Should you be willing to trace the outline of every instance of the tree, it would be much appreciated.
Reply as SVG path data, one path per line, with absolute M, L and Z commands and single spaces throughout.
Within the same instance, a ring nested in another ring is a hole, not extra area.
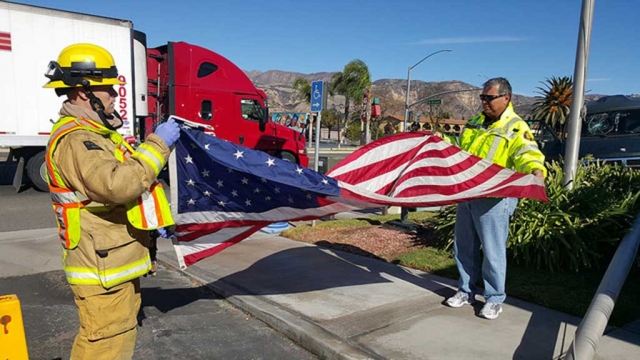
M 310 103 L 311 95 L 311 85 L 308 80 L 302 77 L 297 77 L 294 81 L 292 86 L 298 98 L 306 102 L 306 103 Z
M 362 103 L 364 96 L 369 90 L 371 86 L 371 79 L 368 67 L 362 60 L 357 59 L 351 61 L 344 67 L 343 71 L 335 74 L 332 79 L 329 88 L 331 92 L 345 96 L 345 123 L 347 123 L 349 118 L 349 108 L 352 101 L 356 104 Z
M 547 88 L 537 87 L 540 90 L 536 92 L 543 96 L 533 104 L 532 118 L 542 120 L 549 125 L 558 133 L 564 134 L 566 121 L 569 115 L 571 104 L 573 82 L 571 77 L 551 77 L 542 82 Z
M 331 131 L 337 124 L 338 126 L 338 134 L 340 134 L 339 123 L 339 117 L 336 111 L 330 110 L 322 110 L 321 115 L 321 126 L 324 127 L 328 129 L 328 139 L 331 139 Z
M 361 132 L 361 127 L 359 123 L 354 121 L 349 124 L 346 130 L 346 132 L 345 137 L 350 140 L 353 141 L 358 141 L 360 140 Z
M 451 119 L 451 114 L 449 112 L 443 111 L 441 110 L 438 116 L 439 119 Z
M 374 133 L 377 139 L 382 136 L 395 133 L 396 129 L 393 122 L 387 118 L 392 115 L 400 115 L 404 116 L 404 100 L 398 99 L 395 98 L 392 93 L 385 93 L 375 97 L 380 97 L 380 105 L 381 115 L 374 120 L 372 120 L 372 125 L 379 129 L 378 134 L 372 129 L 372 138 Z

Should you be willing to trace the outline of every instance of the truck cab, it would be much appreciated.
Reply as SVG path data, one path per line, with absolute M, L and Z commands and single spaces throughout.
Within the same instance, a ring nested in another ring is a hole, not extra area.
M 579 158 L 582 158 L 589 154 L 593 155 L 594 159 L 604 160 L 608 163 L 618 163 L 629 167 L 640 168 L 640 99 L 619 95 L 603 97 L 598 100 L 587 103 L 587 113 L 582 124 L 580 141 Z M 564 156 L 566 139 L 562 139 L 551 129 L 541 121 L 529 121 L 530 126 L 542 151 L 546 157 L 547 161 Z
M 272 155 L 307 167 L 309 162 L 305 146 L 305 140 L 298 132 L 267 120 L 261 124 L 261 119 L 268 119 L 267 95 L 264 91 L 257 89 L 246 74 L 229 60 L 210 50 L 183 42 L 170 42 L 166 45 L 147 50 L 147 75 L 149 83 L 148 115 L 144 122 L 144 133 L 148 135 L 156 124 L 163 121 L 171 114 L 212 127 L 215 136 L 253 149 L 264 151 Z

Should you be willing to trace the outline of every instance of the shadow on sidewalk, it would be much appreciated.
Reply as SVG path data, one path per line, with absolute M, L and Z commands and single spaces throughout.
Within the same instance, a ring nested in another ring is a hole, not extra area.
M 515 350 L 513 356 L 513 360 L 528 359 L 558 359 L 569 346 L 573 338 L 574 330 L 568 328 L 570 318 L 567 314 L 563 321 L 559 318 L 558 313 L 546 311 L 536 311 L 527 304 L 507 299 L 508 304 L 519 307 L 523 309 L 531 311 L 531 316 L 526 326 L 526 329 L 518 346 Z M 507 313 L 502 316 L 508 316 Z M 555 351 L 558 346 L 558 352 Z M 535 354 L 533 358 L 531 354 Z
M 275 253 L 259 260 L 246 269 L 224 277 L 212 283 L 213 286 L 228 284 L 240 291 L 230 295 L 267 295 L 292 294 L 354 286 L 361 285 L 391 283 L 396 278 L 434 293 L 445 298 L 454 294 L 454 291 L 435 281 L 412 273 L 408 270 L 387 262 L 373 254 L 358 248 L 352 249 L 348 252 L 315 246 L 305 246 L 285 250 Z

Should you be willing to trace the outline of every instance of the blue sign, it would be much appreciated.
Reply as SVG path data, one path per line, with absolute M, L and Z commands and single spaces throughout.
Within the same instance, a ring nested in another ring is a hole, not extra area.
M 324 81 L 314 81 L 311 85 L 311 112 L 321 112 L 323 109 Z

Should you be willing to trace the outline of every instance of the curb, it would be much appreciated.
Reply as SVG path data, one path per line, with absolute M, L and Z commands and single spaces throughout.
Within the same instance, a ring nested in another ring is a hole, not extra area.
M 180 272 L 186 276 L 211 290 L 240 309 L 248 313 L 284 335 L 294 342 L 322 359 L 339 360 L 358 360 L 371 359 L 378 360 L 383 358 L 346 339 L 342 339 L 324 328 L 316 324 L 310 319 L 303 315 L 292 312 L 261 296 L 252 294 L 246 290 L 225 282 L 218 278 L 214 278 L 214 282 L 205 280 L 205 277 L 211 277 L 210 273 L 196 267 L 191 267 L 188 271 L 180 270 L 176 263 L 166 254 L 158 253 L 158 261 L 164 265 Z

